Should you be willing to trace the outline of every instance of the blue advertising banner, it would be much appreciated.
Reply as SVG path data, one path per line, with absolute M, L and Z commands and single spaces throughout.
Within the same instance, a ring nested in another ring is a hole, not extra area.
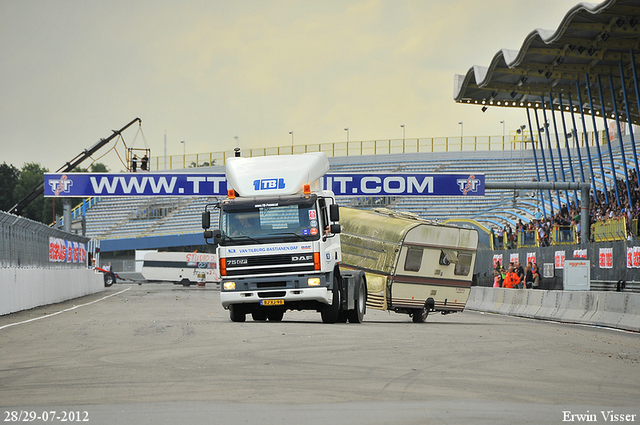
M 45 197 L 135 196 L 227 196 L 227 182 L 224 174 L 197 173 L 45 173 Z M 483 174 L 459 174 L 437 173 L 403 174 L 398 173 L 380 174 L 343 173 L 331 174 L 323 176 L 323 187 L 331 190 L 338 196 L 485 196 L 485 178 Z
M 54 173 L 45 173 L 45 197 L 52 197 L 130 196 L 218 196 L 227 194 L 225 174 L 199 173 L 68 173 L 64 174 Z
M 485 182 L 484 175 L 436 173 L 410 174 L 391 173 L 387 174 L 348 174 L 328 174 L 324 176 L 324 187 L 333 191 L 336 195 L 355 196 L 484 196 L 485 190 Z

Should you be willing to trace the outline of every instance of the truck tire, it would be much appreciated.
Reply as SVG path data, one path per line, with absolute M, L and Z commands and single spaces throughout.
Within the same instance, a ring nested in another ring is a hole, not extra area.
M 267 319 L 267 313 L 264 309 L 260 309 L 253 312 L 251 313 L 253 321 L 266 321 Z
M 336 323 L 341 309 L 340 307 L 341 301 L 341 292 L 339 286 L 339 281 L 336 275 L 335 277 L 334 275 L 332 300 L 332 304 L 324 307 L 321 311 L 321 316 L 323 323 Z
M 356 297 L 354 301 L 355 307 L 353 310 L 348 311 L 347 315 L 350 323 L 361 323 L 363 320 L 366 313 L 366 297 L 367 299 L 366 283 L 363 278 L 359 278 L 358 281 L 355 294 Z
M 234 305 L 230 305 L 229 308 L 230 314 L 230 318 L 232 322 L 245 322 L 246 318 L 246 314 L 244 310 L 239 306 Z
M 271 322 L 278 322 L 282 321 L 284 313 L 284 310 L 278 309 L 274 310 L 267 310 L 266 315 L 267 319 Z
M 104 273 L 103 280 L 104 278 L 104 286 L 106 287 L 110 287 L 116 280 L 116 278 L 114 274 L 110 272 L 111 273 Z
M 415 309 L 412 314 L 412 318 L 414 323 L 424 323 L 426 320 L 428 316 L 429 312 L 429 307 L 425 302 L 425 305 L 420 309 Z
M 183 287 L 189 287 L 191 283 L 191 281 L 189 279 L 183 278 L 180 283 L 181 285 L 182 283 Z

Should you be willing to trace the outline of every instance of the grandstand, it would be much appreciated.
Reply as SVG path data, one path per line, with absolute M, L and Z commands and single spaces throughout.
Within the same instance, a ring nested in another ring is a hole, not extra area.
M 629 177 L 640 173 L 633 133 L 624 136 L 624 125 L 640 125 L 639 77 L 636 68 L 639 13 L 633 0 L 606 0 L 596 5 L 582 2 L 569 10 L 556 31 L 535 29 L 526 38 L 519 52 L 503 48 L 495 54 L 489 66 L 472 65 L 466 75 L 454 75 L 454 100 L 484 112 L 490 108 L 525 108 L 528 122 L 507 138 L 483 137 L 448 138 L 380 140 L 248 149 L 243 156 L 261 156 L 323 151 L 328 154 L 332 173 L 431 173 L 484 174 L 486 183 L 584 181 L 591 185 L 592 195 L 615 188 L 618 196 L 617 180 L 624 181 L 631 196 Z M 637 217 L 630 220 L 620 211 L 607 211 L 601 222 L 591 226 L 591 240 L 579 240 L 560 222 L 552 224 L 558 236 L 551 247 L 546 245 L 553 235 L 542 235 L 542 245 L 534 228 L 514 246 L 512 238 L 507 248 L 504 237 L 495 252 L 489 229 L 530 221 L 539 210 L 547 217 L 578 201 L 579 191 L 521 190 L 486 190 L 483 197 L 361 197 L 339 197 L 339 204 L 361 208 L 386 207 L 436 221 L 454 220 L 459 224 L 479 228 L 481 244 L 476 261 L 475 283 L 491 286 L 495 257 L 508 262 L 513 254 L 521 259 L 532 257 L 544 270 L 544 289 L 562 289 L 564 257 L 586 259 L 592 263 L 591 283 L 602 290 L 623 290 L 627 281 L 633 282 L 633 290 L 640 291 L 640 262 L 629 263 L 630 249 L 639 250 Z M 200 214 L 211 198 L 166 198 L 161 201 L 150 201 L 146 198 L 103 198 L 90 207 L 85 203 L 87 236 L 105 241 L 109 251 L 202 245 Z M 222 166 L 212 167 L 208 164 L 224 164 L 233 151 L 199 154 L 157 158 L 148 164 L 154 170 L 173 168 L 173 164 L 191 164 L 200 171 L 225 172 Z M 592 116 L 593 138 L 589 137 L 585 116 Z M 616 264 L 602 265 L 604 249 Z M 572 126 L 566 127 L 565 115 L 570 115 Z M 582 122 L 582 134 L 578 132 L 577 120 Z M 156 239 L 155 245 L 139 242 Z M 633 238 L 627 241 L 628 229 Z M 565 145 L 580 144 L 570 149 Z
M 523 150 L 475 151 L 459 151 L 330 157 L 331 172 L 342 173 L 396 173 L 465 173 L 484 174 L 487 182 L 534 181 L 537 177 L 532 149 Z M 450 219 L 473 219 L 486 228 L 508 225 L 514 226 L 519 220 L 530 221 L 537 208 L 547 213 L 561 209 L 555 193 L 550 200 L 547 192 L 542 192 L 542 199 L 536 191 L 487 191 L 484 197 L 342 197 L 339 201 L 341 205 L 365 208 L 382 206 L 415 214 L 421 218 L 440 222 Z M 178 235 L 199 233 L 201 216 L 205 204 L 216 201 L 208 197 L 176 198 L 129 197 L 125 198 L 102 198 L 86 211 L 86 232 L 89 237 L 103 240 L 168 235 Z M 623 169 L 619 143 L 613 143 L 614 169 L 619 179 Z M 595 178 L 600 191 L 603 179 L 595 155 L 592 151 Z M 577 151 L 573 147 L 571 156 L 576 180 L 580 175 Z M 566 151 L 562 151 L 566 181 L 572 181 Z M 224 166 L 200 167 L 199 171 L 224 173 Z M 605 180 L 609 185 L 614 180 L 610 164 L 605 164 Z M 566 202 L 565 193 L 560 193 L 561 204 Z M 569 191 L 569 202 L 574 201 L 574 192 Z M 554 151 L 557 172 L 559 153 Z M 633 159 L 627 159 L 629 169 L 633 167 Z M 583 147 L 581 153 L 583 160 L 588 155 Z M 591 175 L 588 166 L 584 174 Z M 541 171 L 542 181 L 545 174 Z
M 149 236 L 153 235 L 166 234 L 194 233 L 194 225 L 199 225 L 199 220 L 208 198 L 180 198 L 176 197 L 162 198 L 134 197 L 126 197 L 124 198 L 103 198 L 93 207 L 88 209 L 86 215 L 87 235 L 93 238 L 102 239 Z

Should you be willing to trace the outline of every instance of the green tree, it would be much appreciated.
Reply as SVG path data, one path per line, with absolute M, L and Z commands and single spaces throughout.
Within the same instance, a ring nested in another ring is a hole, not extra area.
M 97 162 L 92 165 L 91 164 L 90 171 L 94 173 L 109 172 L 109 169 L 105 164 Z
M 35 188 L 44 181 L 44 173 L 49 171 L 38 163 L 25 163 L 20 171 L 20 174 L 14 190 L 14 196 L 17 201 L 21 200 L 29 194 Z M 45 199 L 44 195 L 40 195 L 24 208 L 20 215 L 33 220 L 48 224 L 53 221 L 53 208 L 51 199 Z M 62 213 L 62 201 L 56 204 L 56 213 Z
M 96 173 L 109 172 L 109 168 L 104 164 L 99 162 L 97 162 L 93 164 L 88 168 L 83 168 L 79 166 L 77 166 L 73 169 L 70 171 L 73 173 L 91 172 Z
M 25 163 L 20 171 L 16 169 L 18 176 L 13 185 L 7 187 L 3 182 L 4 172 L 8 166 L 0 165 L 0 183 L 5 187 L 12 188 L 12 201 L 6 203 L 11 203 L 10 208 L 29 194 L 36 187 L 44 181 L 44 174 L 49 170 L 36 163 Z M 63 214 L 63 198 L 45 198 L 44 195 L 40 195 L 24 208 L 20 214 L 25 217 L 46 224 L 50 224 Z M 99 172 L 108 171 L 108 169 L 103 163 L 97 163 L 90 168 L 94 172 Z M 82 203 L 82 199 L 77 198 L 73 198 L 71 204 L 73 208 Z M 76 167 L 71 172 L 86 172 L 87 170 L 80 167 Z M 0 201 L 5 201 L 5 196 L 0 192 Z
M 14 196 L 14 190 L 20 175 L 20 170 L 15 167 L 16 166 L 6 164 L 4 161 L 0 166 L 0 210 L 7 211 L 13 207 L 17 201 Z

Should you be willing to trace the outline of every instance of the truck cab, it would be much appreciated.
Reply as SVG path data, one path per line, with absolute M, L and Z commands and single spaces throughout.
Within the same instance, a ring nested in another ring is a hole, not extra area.
M 321 313 L 323 322 L 332 323 L 345 320 L 362 321 L 366 302 L 366 290 L 356 285 L 357 275 L 342 276 L 339 267 L 342 258 L 340 240 L 339 210 L 332 192 L 320 189 L 320 179 L 328 169 L 328 160 L 324 154 L 315 153 L 284 157 L 231 158 L 226 167 L 229 196 L 214 205 L 219 215 L 219 229 L 205 231 L 205 239 L 216 245 L 221 283 L 220 297 L 223 308 L 230 310 L 231 321 L 243 322 L 250 313 L 254 320 L 281 321 L 286 310 L 315 310 Z M 203 228 L 209 229 L 210 213 L 207 209 L 203 215 Z M 355 293 L 363 298 L 361 302 L 357 302 Z M 363 288 L 365 282 L 357 282 Z

